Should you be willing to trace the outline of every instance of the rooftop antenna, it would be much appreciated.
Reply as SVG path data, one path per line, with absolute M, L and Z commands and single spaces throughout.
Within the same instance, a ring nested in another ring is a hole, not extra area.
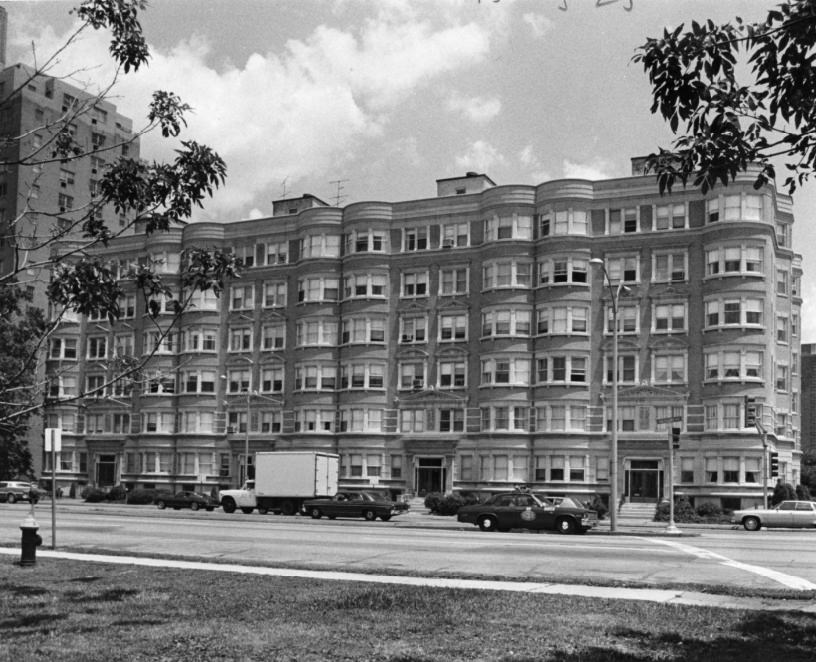
M 328 183 L 333 184 L 336 186 L 335 202 L 334 207 L 339 207 L 341 203 L 347 196 L 344 194 L 342 192 L 344 188 L 343 183 L 350 181 L 347 179 L 341 179 L 337 180 L 333 180 Z
M 287 184 L 288 176 L 282 180 L 281 185 L 281 199 L 285 199 L 287 196 L 288 191 L 287 186 Z

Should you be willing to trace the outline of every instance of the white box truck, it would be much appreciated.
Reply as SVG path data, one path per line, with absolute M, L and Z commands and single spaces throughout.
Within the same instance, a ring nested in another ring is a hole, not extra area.
M 224 512 L 233 513 L 237 508 L 247 515 L 257 508 L 261 515 L 271 511 L 289 515 L 299 512 L 304 500 L 319 497 L 332 496 L 338 491 L 339 469 L 339 455 L 322 452 L 306 451 L 277 451 L 273 452 L 260 452 L 255 455 L 255 479 L 247 481 L 241 489 L 220 491 L 220 500 Z

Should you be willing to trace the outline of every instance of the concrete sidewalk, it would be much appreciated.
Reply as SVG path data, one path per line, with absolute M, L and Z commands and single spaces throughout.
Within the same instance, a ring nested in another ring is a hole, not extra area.
M 644 589 L 567 584 L 426 577 L 305 570 L 207 562 L 195 560 L 178 560 L 158 559 L 136 556 L 122 556 L 39 550 L 36 555 L 41 559 L 58 559 L 85 562 L 230 573 L 271 577 L 296 577 L 327 581 L 365 582 L 369 583 L 477 590 L 503 591 L 544 595 L 564 595 L 605 599 L 635 600 L 667 604 L 761 611 L 790 611 L 816 614 L 816 603 L 808 600 L 788 600 L 748 597 L 736 597 L 681 590 L 655 588 Z M 19 549 L 0 547 L 0 556 L 19 557 Z M 25 568 L 26 572 L 36 572 L 36 566 Z

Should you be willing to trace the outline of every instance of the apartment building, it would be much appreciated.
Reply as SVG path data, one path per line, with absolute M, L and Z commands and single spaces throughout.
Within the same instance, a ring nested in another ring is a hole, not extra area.
M 31 305 L 47 309 L 45 290 L 51 274 L 49 259 L 56 234 L 68 239 L 80 234 L 71 230 L 77 219 L 88 213 L 105 167 L 122 155 L 139 158 L 139 140 L 134 137 L 131 120 L 118 113 L 114 105 L 60 79 L 42 75 L 34 76 L 33 69 L 21 64 L 14 64 L 0 71 L 0 132 L 6 139 L 0 149 L 0 233 L 0 274 L 18 271 L 18 281 L 33 294 Z M 29 447 L 32 451 L 35 474 L 42 474 L 42 419 L 37 415 L 30 417 Z M 61 162 L 54 153 L 55 137 L 62 131 L 71 136 L 84 156 Z M 126 219 L 111 208 L 98 208 L 95 213 L 103 218 L 114 231 L 126 225 Z M 0 60 L 4 59 L 5 29 L 5 12 L 0 10 Z
M 151 320 L 135 291 L 127 296 L 120 321 L 81 318 L 65 321 L 51 340 L 48 368 L 53 396 L 76 394 L 109 380 L 120 361 L 158 349 L 143 372 L 90 399 L 48 407 L 48 425 L 64 430 L 58 474 L 60 484 L 211 489 L 241 482 L 256 451 L 307 449 L 340 453 L 343 487 L 372 486 L 421 495 L 433 491 L 496 491 L 523 485 L 556 494 L 609 496 L 614 344 L 618 344 L 618 492 L 632 500 L 653 501 L 667 495 L 671 427 L 681 428 L 673 463 L 676 493 L 734 508 L 761 502 L 767 472 L 766 451 L 778 452 L 781 478 L 797 484 L 800 464 L 800 258 L 791 247 L 792 199 L 768 187 L 754 191 L 752 172 L 706 195 L 691 189 L 660 197 L 653 177 L 640 175 L 641 160 L 633 159 L 633 176 L 605 181 L 562 180 L 533 185 L 498 185 L 479 172 L 437 181 L 437 197 L 397 202 L 361 202 L 337 209 L 310 195 L 275 202 L 272 217 L 236 222 L 198 223 L 147 238 L 135 235 L 114 241 L 106 252 L 126 283 L 131 265 L 141 259 L 156 260 L 169 278 L 178 275 L 181 251 L 192 246 L 235 250 L 246 268 L 221 296 L 196 292 L 194 306 L 170 329 L 171 313 Z M 765 435 L 746 417 L 749 401 Z

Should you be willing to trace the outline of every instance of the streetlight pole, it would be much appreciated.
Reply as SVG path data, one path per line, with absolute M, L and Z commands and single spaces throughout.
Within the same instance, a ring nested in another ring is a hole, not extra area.
M 610 485 L 610 502 L 609 507 L 611 532 L 617 532 L 618 484 L 618 340 L 618 300 L 623 284 L 621 280 L 618 285 L 617 290 L 613 290 L 612 283 L 605 265 L 604 261 L 599 258 L 590 259 L 590 264 L 600 266 L 610 294 L 612 303 L 613 338 L 612 397 L 611 435 L 610 448 L 610 465 L 609 469 Z

